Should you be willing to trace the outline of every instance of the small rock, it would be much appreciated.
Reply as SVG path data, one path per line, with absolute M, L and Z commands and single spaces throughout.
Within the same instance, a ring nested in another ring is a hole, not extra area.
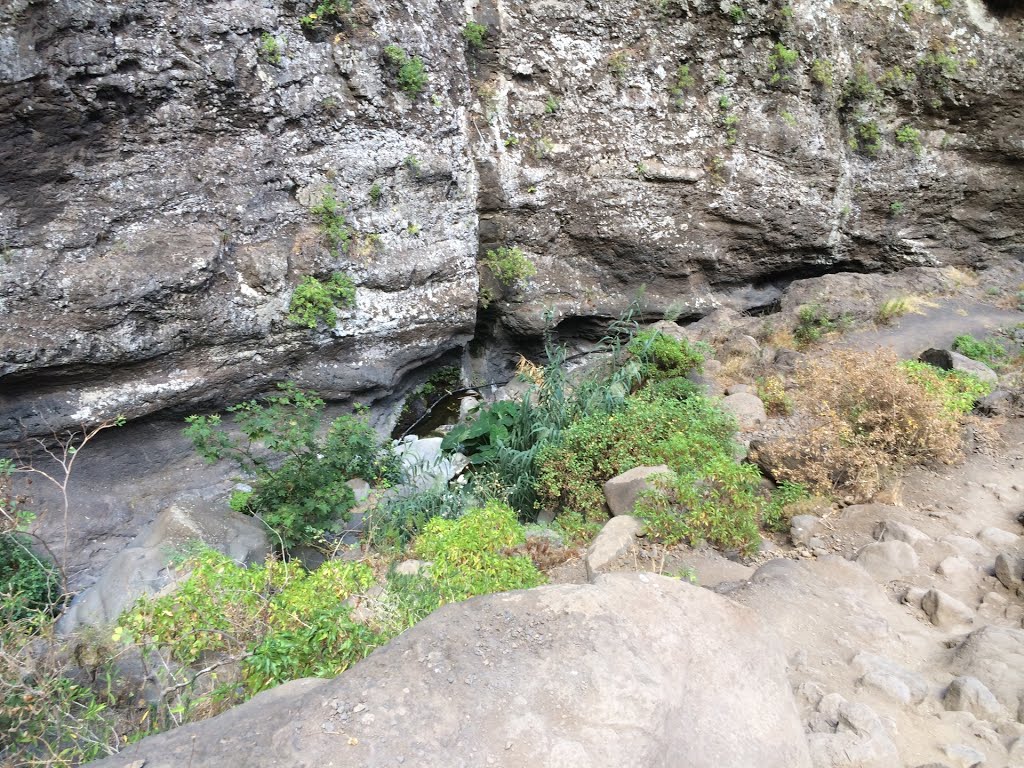
M 993 370 L 983 363 L 974 360 L 956 352 L 931 348 L 927 350 L 920 355 L 919 359 L 924 362 L 946 370 L 957 370 L 972 374 L 983 381 L 996 385 L 998 381 L 998 376 Z
M 995 550 L 1003 550 L 1012 549 L 1020 545 L 1020 536 L 998 528 L 992 527 L 988 527 L 978 533 L 978 539 L 983 543 Z
M 862 673 L 860 684 L 875 688 L 890 697 L 905 704 L 920 703 L 926 698 L 929 692 L 928 684 L 918 675 L 887 658 L 862 651 L 853 658 L 853 666 Z
M 756 394 L 749 384 L 734 384 L 727 387 L 725 391 L 727 395 L 731 395 L 743 393 L 752 393 Z
M 675 473 L 665 464 L 656 466 L 644 466 L 636 467 L 608 480 L 604 485 L 604 494 L 612 516 L 629 515 L 633 513 L 638 496 L 645 491 L 657 489 L 658 484 L 655 478 L 664 477 L 670 484 L 675 478 Z
M 1006 710 L 984 684 L 974 676 L 961 676 L 954 679 L 948 688 L 943 699 L 944 706 L 947 710 L 969 712 L 979 719 L 997 722 L 1007 716 Z
M 969 746 L 961 744 L 946 745 L 942 750 L 951 763 L 953 768 L 976 768 L 985 764 L 985 754 Z
M 922 601 L 928 590 L 920 587 L 911 587 L 904 593 L 903 602 L 916 608 L 921 608 Z
M 930 537 L 912 526 L 894 521 L 882 521 L 877 524 L 874 532 L 875 538 L 881 541 L 901 541 L 915 548 L 932 540 Z
M 964 585 L 969 585 L 974 581 L 978 574 L 978 570 L 967 558 L 958 555 L 948 557 L 942 560 L 936 568 L 936 572 L 951 581 Z
M 797 515 L 792 518 L 791 522 L 790 537 L 795 545 L 807 545 L 811 538 L 814 537 L 823 530 L 823 525 L 819 517 L 812 515 Z
M 935 626 L 948 631 L 953 631 L 965 628 L 974 622 L 974 613 L 960 601 L 941 591 L 931 588 L 924 596 L 922 600 L 922 608 Z
M 628 553 L 635 544 L 636 538 L 643 526 L 640 520 L 627 515 L 622 515 L 613 518 L 606 523 L 588 549 L 586 559 L 586 568 L 589 581 L 593 581 L 599 573 L 620 557 Z
M 429 566 L 428 562 L 416 559 L 412 559 L 398 563 L 394 569 L 395 574 L 411 576 L 419 574 L 421 570 Z
M 902 541 L 886 541 L 868 544 L 857 553 L 856 561 L 878 581 L 885 582 L 901 579 L 913 572 L 918 566 L 918 556 L 910 545 Z
M 736 419 L 741 430 L 749 430 L 767 421 L 767 416 L 763 402 L 756 395 L 748 393 L 739 393 L 723 397 L 722 404 L 723 409 L 732 414 Z
M 1000 554 L 996 557 L 994 570 L 996 578 L 1008 589 L 1012 591 L 1020 589 L 1024 580 L 1024 558 L 1012 555 L 1004 554 Z
M 966 556 L 985 556 L 989 554 L 989 550 L 973 538 L 951 534 L 943 537 L 940 541 L 950 545 L 957 551 Z

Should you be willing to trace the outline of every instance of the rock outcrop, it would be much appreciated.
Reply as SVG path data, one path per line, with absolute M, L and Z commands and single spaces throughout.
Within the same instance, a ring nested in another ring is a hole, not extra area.
M 146 739 L 97 764 L 97 768 L 146 764 L 146 768 L 176 768 L 182 765 L 257 768 L 282 765 L 387 766 L 391 765 L 549 767 L 688 766 L 692 768 L 810 768 L 811 762 L 782 659 L 751 611 L 708 591 L 663 576 L 604 575 L 593 585 L 562 585 L 481 598 L 443 608 L 333 681 L 300 680 L 278 687 L 218 717 Z

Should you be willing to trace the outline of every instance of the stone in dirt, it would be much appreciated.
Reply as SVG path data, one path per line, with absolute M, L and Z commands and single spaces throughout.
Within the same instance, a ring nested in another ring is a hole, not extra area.
M 1018 556 L 1005 554 L 999 554 L 996 558 L 994 568 L 995 574 L 998 580 L 1008 589 L 1015 591 L 1020 589 L 1024 580 L 1024 558 Z
M 969 712 L 979 719 L 995 722 L 1006 718 L 1007 712 L 987 687 L 977 678 L 970 676 L 959 676 L 952 681 L 943 697 L 943 704 L 947 710 Z
M 931 589 L 922 598 L 922 608 L 929 617 L 932 623 L 941 629 L 948 631 L 964 630 L 974 622 L 974 612 L 960 601 L 939 590 Z
M 825 529 L 820 518 L 813 515 L 796 515 L 791 520 L 790 537 L 794 544 L 806 546 L 811 539 L 821 533 Z
M 978 538 L 981 542 L 995 550 L 1004 550 L 1013 548 L 1020 545 L 1021 539 L 1018 535 L 999 528 L 991 527 L 987 527 L 978 533 Z
M 876 579 L 881 582 L 886 582 L 904 578 L 918 568 L 918 557 L 912 546 L 902 541 L 894 540 L 868 544 L 857 553 L 856 561 Z
M 59 634 L 68 634 L 86 626 L 101 626 L 111 623 L 140 597 L 156 593 L 170 584 L 173 579 L 167 565 L 190 544 L 199 541 L 241 563 L 261 562 L 270 552 L 265 527 L 253 518 L 226 509 L 221 505 L 204 505 L 181 502 L 165 509 L 148 528 L 141 533 L 106 565 L 95 584 L 80 593 L 57 623 Z
M 377 768 L 399 764 L 443 768 L 496 765 L 512 768 L 682 766 L 696 768 L 812 768 L 807 743 L 786 674 L 784 657 L 753 612 L 709 591 L 668 578 L 644 574 L 603 575 L 595 584 L 554 586 L 483 597 L 444 607 L 335 679 L 289 682 L 217 717 L 148 738 L 97 764 L 96 768 L 121 768 L 143 759 L 147 768 L 313 766 Z M 873 732 L 878 719 L 859 718 L 852 705 L 842 712 L 844 730 Z
M 722 401 L 722 407 L 736 418 L 740 430 L 750 430 L 767 421 L 767 416 L 764 405 L 760 398 L 753 394 L 741 392 L 724 397 Z
M 929 691 L 928 685 L 922 677 L 891 660 L 871 653 L 861 652 L 854 657 L 853 664 L 862 674 L 860 684 L 877 690 L 903 704 L 917 704 L 925 699 Z
M 645 491 L 657 489 L 658 484 L 656 479 L 660 476 L 670 483 L 674 480 L 675 474 L 666 464 L 655 466 L 646 466 L 636 467 L 608 480 L 604 485 L 604 492 L 607 504 L 613 516 L 629 515 L 633 513 L 638 496 Z
M 879 541 L 901 541 L 915 548 L 931 541 L 930 537 L 912 526 L 895 521 L 880 521 L 875 529 L 874 534 Z
M 818 709 L 820 717 L 812 719 L 809 741 L 815 768 L 891 768 L 902 766 L 897 749 L 877 714 L 864 704 L 849 702 L 838 694 L 830 694 L 822 699 Z
M 983 683 L 1018 721 L 1024 722 L 1024 671 L 1024 630 L 988 625 L 970 633 L 957 648 L 954 654 L 952 670 L 961 675 L 973 676 Z
M 620 558 L 632 551 L 637 537 L 644 527 L 641 521 L 628 515 L 620 515 L 608 521 L 589 546 L 586 557 L 586 567 L 588 579 L 593 581 L 599 573 Z

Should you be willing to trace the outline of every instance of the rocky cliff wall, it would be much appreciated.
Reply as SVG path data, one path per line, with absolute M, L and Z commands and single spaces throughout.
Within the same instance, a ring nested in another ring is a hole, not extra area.
M 1018 16 L 994 17 L 979 0 L 936 2 L 638 0 L 634 2 L 484 2 L 477 13 L 496 33 L 494 44 L 478 58 L 474 141 L 481 159 L 480 232 L 483 245 L 515 243 L 537 257 L 540 274 L 497 320 L 495 334 L 512 338 L 537 333 L 544 307 L 555 306 L 559 318 L 613 318 L 645 284 L 644 308 L 653 316 L 671 308 L 686 319 L 721 304 L 743 310 L 770 305 L 788 280 L 831 272 L 893 270 L 912 265 L 968 265 L 979 267 L 1000 256 L 1024 257 L 1024 24 Z
M 309 4 L 266 2 L 16 2 L 0 25 L 0 268 L 0 442 L 121 413 L 129 417 L 221 406 L 290 378 L 337 399 L 356 393 L 371 398 L 390 391 L 406 372 L 462 346 L 473 330 L 476 301 L 476 176 L 468 154 L 466 108 L 469 86 L 460 33 L 465 12 L 454 3 L 392 4 L 360 1 L 351 11 L 302 22 Z M 355 308 L 341 312 L 336 327 L 309 329 L 286 320 L 292 291 L 305 275 L 325 278 L 339 269 L 357 283 Z M 382 50 L 392 43 L 423 59 L 430 79 L 423 93 L 412 98 L 400 88 Z M 347 249 L 330 249 L 311 210 L 332 188 L 352 232 Z
M 984 265 L 999 257 L 1024 257 L 1024 23 L 1018 14 L 995 16 L 978 0 L 936 2 L 636 0 L 617 2 L 357 3 L 337 19 L 308 2 L 50 2 L 15 0 L 0 20 L 0 364 L 0 442 L 122 412 L 130 418 L 218 407 L 290 378 L 333 399 L 376 399 L 400 388 L 407 373 L 465 345 L 474 332 L 507 348 L 537 337 L 549 307 L 567 335 L 584 334 L 620 312 L 645 285 L 644 313 L 697 317 L 722 304 L 746 310 L 772 305 L 787 280 L 835 271 L 895 270 L 908 265 Z M 291 292 L 305 275 L 323 276 L 346 270 L 357 283 L 356 306 L 332 328 L 305 329 L 286 320 Z M 540 271 L 477 317 L 477 249 L 520 246 Z M 353 235 L 346 252 L 330 252 L 311 210 L 330 186 L 342 203 Z M 383 51 L 391 43 L 423 58 L 430 78 L 424 94 L 404 94 Z M 467 45 L 460 32 L 469 17 L 488 28 L 482 49 Z

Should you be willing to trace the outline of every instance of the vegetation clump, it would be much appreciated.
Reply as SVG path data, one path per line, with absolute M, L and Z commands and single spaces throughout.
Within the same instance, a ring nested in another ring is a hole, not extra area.
M 336 22 L 341 22 L 352 9 L 352 0 L 321 0 L 313 11 L 300 18 L 300 24 L 307 29 L 316 29 L 325 21 L 332 19 Z
M 472 49 L 482 49 L 484 45 L 484 40 L 487 34 L 487 27 L 474 21 L 470 21 L 464 27 L 462 33 L 463 37 Z
M 345 415 L 333 420 L 324 436 L 319 433 L 325 402 L 288 384 L 280 386 L 281 392 L 262 401 L 251 400 L 228 408 L 234 430 L 227 430 L 219 415 L 187 417 L 185 433 L 201 456 L 210 463 L 225 459 L 235 462 L 251 481 L 252 491 L 236 491 L 231 500 L 232 508 L 259 517 L 275 532 L 285 550 L 301 544 L 312 544 L 329 535 L 333 524 L 347 520 L 355 499 L 347 480 L 361 478 L 369 482 L 397 480 L 397 461 L 392 452 L 381 445 L 375 432 L 362 418 Z
M 799 60 L 799 53 L 794 49 L 789 48 L 780 42 L 776 42 L 768 56 L 768 64 L 770 72 L 769 84 L 774 86 L 789 82 L 792 78 L 792 74 Z
M 272 64 L 279 64 L 282 57 L 281 47 L 279 41 L 271 34 L 265 32 L 260 36 L 259 53 L 262 58 Z
M 961 354 L 990 366 L 998 366 L 1008 355 L 1006 348 L 1000 341 L 994 338 L 986 339 L 978 339 L 968 333 L 955 337 L 953 344 L 953 349 Z
M 345 309 L 354 306 L 356 289 L 352 279 L 342 272 L 334 272 L 325 283 L 312 276 L 305 276 L 294 291 L 289 304 L 288 321 L 310 328 L 316 328 L 321 321 L 331 329 L 337 322 L 337 308 Z
M 390 44 L 384 48 L 384 56 L 395 72 L 400 89 L 411 98 L 415 98 L 426 89 L 428 82 L 428 77 L 423 59 L 417 55 L 411 57 L 398 45 Z

